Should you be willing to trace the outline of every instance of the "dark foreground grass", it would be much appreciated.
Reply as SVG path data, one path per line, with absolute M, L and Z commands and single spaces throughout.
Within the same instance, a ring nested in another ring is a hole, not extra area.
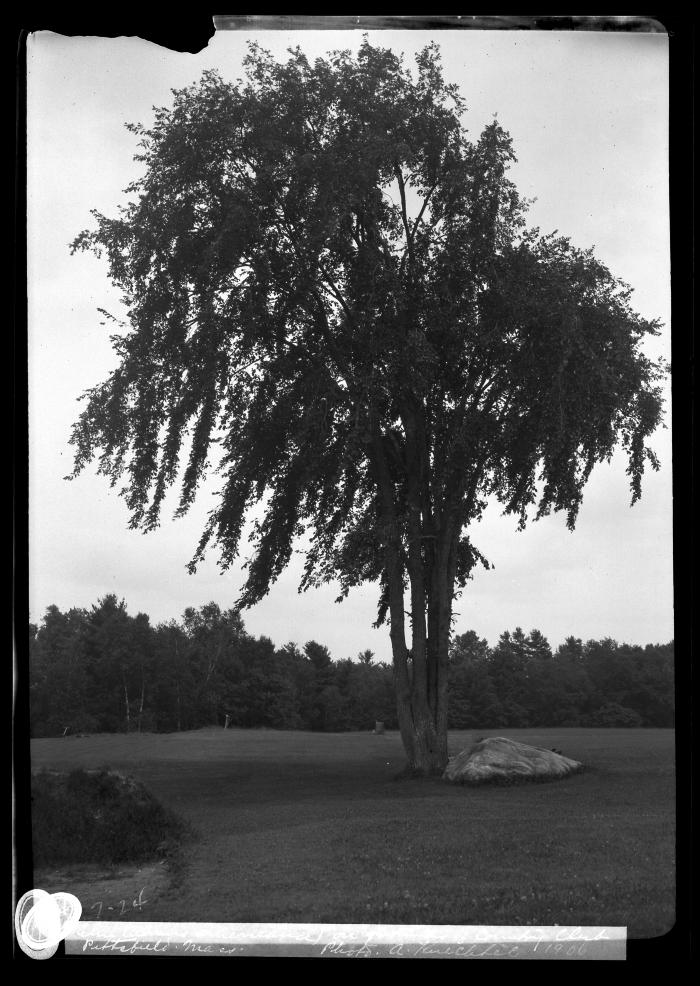
M 633 938 L 665 934 L 674 923 L 674 751 L 672 730 L 499 730 L 495 732 L 532 745 L 558 749 L 585 765 L 584 772 L 558 782 L 507 787 L 460 787 L 432 780 L 395 780 L 404 762 L 399 735 L 338 734 L 210 729 L 189 733 L 33 740 L 33 767 L 111 766 L 134 774 L 166 805 L 195 825 L 198 835 L 186 851 L 184 873 L 177 886 L 132 917 L 141 921 L 281 922 L 625 925 Z M 450 737 L 451 754 L 470 746 L 476 735 L 454 732 Z

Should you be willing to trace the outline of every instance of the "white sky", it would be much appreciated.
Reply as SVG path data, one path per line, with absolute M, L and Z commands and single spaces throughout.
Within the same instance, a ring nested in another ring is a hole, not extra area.
M 186 572 L 218 483 L 210 480 L 185 520 L 172 521 L 173 500 L 158 531 L 145 535 L 128 530 L 125 503 L 92 468 L 70 484 L 62 479 L 71 469 L 70 429 L 81 408 L 76 397 L 105 378 L 115 362 L 98 306 L 120 315 L 119 297 L 107 280 L 107 264 L 86 253 L 70 257 L 69 243 L 91 223 L 90 208 L 114 215 L 125 187 L 138 174 L 136 138 L 123 127 L 125 122 L 151 123 L 153 107 L 171 103 L 170 90 L 195 82 L 206 68 L 218 67 L 225 79 L 238 79 L 247 39 L 254 37 L 279 56 L 298 43 L 312 58 L 336 47 L 357 49 L 363 35 L 356 31 L 219 32 L 200 55 L 175 53 L 139 39 L 66 38 L 42 31 L 28 43 L 29 487 L 29 599 L 31 620 L 39 622 L 48 605 L 88 607 L 109 591 L 126 600 L 130 612 L 146 611 L 155 623 L 180 616 L 185 607 L 215 600 L 224 608 L 233 604 L 244 579 L 238 568 L 221 575 L 214 553 L 193 577 Z M 537 197 L 529 221 L 546 232 L 558 229 L 581 247 L 595 246 L 598 257 L 635 288 L 633 304 L 644 317 L 662 319 L 665 333 L 646 347 L 649 355 L 670 357 L 670 281 L 668 195 L 668 39 L 663 35 L 409 30 L 369 32 L 370 40 L 411 56 L 431 39 L 440 42 L 447 79 L 458 83 L 468 105 L 465 124 L 475 138 L 495 114 L 513 138 L 518 162 L 510 172 L 523 197 Z M 494 506 L 471 533 L 474 542 L 497 567 L 488 573 L 480 569 L 457 602 L 455 633 L 473 629 L 493 644 L 504 629 L 538 627 L 556 647 L 569 633 L 586 639 L 607 636 L 633 643 L 668 641 L 673 634 L 671 434 L 669 406 L 667 424 L 653 439 L 663 470 L 645 476 L 642 499 L 632 510 L 624 458 L 596 468 L 587 488 L 576 531 L 568 532 L 562 514 L 543 519 L 523 533 Z M 376 587 L 366 586 L 335 606 L 336 587 L 297 594 L 302 558 L 297 559 L 261 604 L 243 614 L 247 629 L 281 644 L 315 638 L 342 659 L 370 647 L 380 659 L 390 660 L 388 629 L 374 630 Z

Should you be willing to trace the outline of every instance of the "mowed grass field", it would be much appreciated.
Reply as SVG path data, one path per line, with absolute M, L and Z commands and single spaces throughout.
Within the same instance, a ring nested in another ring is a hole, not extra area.
M 436 780 L 395 780 L 404 760 L 399 734 L 332 734 L 211 728 L 194 732 L 32 740 L 32 768 L 110 767 L 130 773 L 194 826 L 196 833 L 168 882 L 154 866 L 130 875 L 134 892 L 121 890 L 119 905 L 106 909 L 106 884 L 85 885 L 86 875 L 68 871 L 35 873 L 36 887 L 76 892 L 70 881 L 77 879 L 82 893 L 97 897 L 83 901 L 83 919 L 161 921 L 471 924 L 624 925 L 634 938 L 662 935 L 674 925 L 675 786 L 673 730 L 615 729 L 494 730 L 477 735 L 504 735 L 533 745 L 555 748 L 587 765 L 584 773 L 562 781 L 506 787 L 458 787 Z M 475 732 L 450 733 L 451 754 L 472 745 Z

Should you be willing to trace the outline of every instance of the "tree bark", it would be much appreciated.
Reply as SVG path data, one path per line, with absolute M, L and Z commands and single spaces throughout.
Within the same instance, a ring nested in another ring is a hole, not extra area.
M 451 612 L 451 593 L 448 587 L 448 574 L 434 571 L 429 593 L 427 619 L 430 631 L 423 643 L 423 661 L 426 673 L 422 681 L 413 680 L 412 685 L 409 717 L 411 722 L 412 741 L 411 748 L 406 747 L 409 772 L 416 775 L 428 775 L 442 773 L 447 764 L 448 757 L 447 734 L 448 658 L 449 633 Z
M 408 545 L 403 547 L 394 498 L 394 490 L 378 425 L 371 421 L 372 459 L 381 499 L 384 549 L 398 724 L 407 759 L 407 772 L 415 777 L 442 773 L 447 763 L 447 689 L 448 649 L 454 574 L 450 572 L 454 556 L 448 529 L 437 532 L 431 508 L 423 421 L 415 409 L 405 408 L 402 416 L 406 441 L 407 499 L 406 529 Z M 404 594 L 404 572 L 408 573 L 412 635 L 410 652 L 406 642 Z
M 142 670 L 141 690 L 139 706 L 137 722 L 138 722 L 137 729 L 139 733 L 141 732 L 143 713 L 144 708 L 145 688 L 145 683 L 143 675 L 143 668 Z
M 130 730 L 130 706 L 126 681 L 123 681 L 124 692 L 125 696 L 126 723 L 126 732 L 128 733 Z
M 399 727 L 408 761 L 408 772 L 415 775 L 427 775 L 442 773 L 448 761 L 447 728 L 448 696 L 448 652 L 454 582 L 454 549 L 446 555 L 438 550 L 432 566 L 427 594 L 427 613 L 424 589 L 424 574 L 420 573 L 420 593 L 416 592 L 412 565 L 410 569 L 413 632 L 409 675 L 404 633 L 403 586 L 401 573 L 390 576 L 390 594 L 394 599 L 390 613 Z M 400 631 L 395 633 L 395 622 L 400 625 Z M 425 634 L 426 617 L 429 633 Z

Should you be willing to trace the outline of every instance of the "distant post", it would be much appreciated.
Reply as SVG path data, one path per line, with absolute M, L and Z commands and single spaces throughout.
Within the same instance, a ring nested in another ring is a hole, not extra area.
M 374 734 L 384 734 L 385 732 L 384 721 L 376 721 L 375 724 Z

